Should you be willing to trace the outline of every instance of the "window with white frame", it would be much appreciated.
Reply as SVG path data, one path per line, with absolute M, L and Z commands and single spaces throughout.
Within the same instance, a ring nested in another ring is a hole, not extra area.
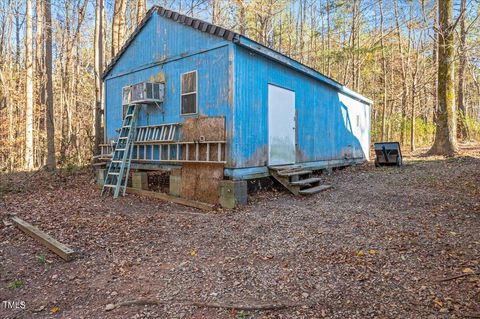
M 192 72 L 183 73 L 181 76 L 181 114 L 193 114 L 197 113 L 197 71 L 190 71 Z

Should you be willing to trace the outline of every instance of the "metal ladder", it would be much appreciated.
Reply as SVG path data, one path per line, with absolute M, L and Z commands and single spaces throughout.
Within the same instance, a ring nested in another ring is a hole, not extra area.
M 135 137 L 136 127 L 135 129 L 138 113 L 138 108 L 141 106 L 137 104 L 130 104 L 128 107 L 114 152 L 107 172 L 102 190 L 102 195 L 111 190 L 114 189 L 114 198 L 117 198 L 120 192 L 121 187 L 123 187 L 123 196 L 125 196 L 129 175 L 130 168 L 131 164 L 133 144 Z
M 166 142 L 174 140 L 177 126 L 179 126 L 179 123 L 171 123 L 169 124 L 153 125 L 147 126 L 143 126 L 137 127 L 137 133 L 136 137 L 135 142 Z

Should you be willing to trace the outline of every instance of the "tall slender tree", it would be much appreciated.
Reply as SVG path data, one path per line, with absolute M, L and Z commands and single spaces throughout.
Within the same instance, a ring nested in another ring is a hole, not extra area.
M 379 0 L 380 22 L 380 41 L 381 51 L 382 73 L 382 82 L 383 86 L 382 103 L 382 112 L 381 129 L 380 140 L 383 141 L 386 130 L 386 115 L 388 99 L 387 80 L 387 69 L 385 52 L 384 33 L 384 19 L 383 4 L 383 0 Z
M 454 74 L 454 25 L 452 21 L 453 17 L 453 0 L 442 0 L 438 1 L 439 15 L 439 23 L 438 70 L 438 90 L 437 88 L 438 103 L 436 115 L 436 130 L 434 143 L 429 153 L 433 155 L 445 155 L 450 156 L 458 152 L 456 125 L 455 91 Z
M 102 87 L 102 76 L 104 61 L 104 57 L 103 22 L 103 0 L 96 0 L 95 33 L 94 43 L 95 59 L 95 95 L 94 118 L 94 153 L 96 156 L 99 152 L 99 146 L 103 138 L 101 129 L 102 125 Z
M 137 5 L 136 24 L 138 25 L 145 15 L 146 13 L 146 0 L 138 0 Z
M 48 170 L 56 170 L 55 138 L 54 106 L 53 91 L 53 65 L 52 61 L 53 57 L 52 42 L 52 30 L 51 7 L 51 0 L 45 0 L 45 22 L 46 26 L 45 33 L 45 59 L 46 81 L 46 92 L 47 96 L 46 101 L 46 117 L 47 139 L 47 164 L 46 166 Z
M 25 168 L 29 170 L 33 169 L 34 160 L 33 153 L 33 59 L 33 29 L 32 6 L 32 0 L 27 0 L 26 5 L 26 26 L 25 49 L 26 87 L 26 92 L 25 133 L 26 133 L 25 140 Z
M 46 151 L 44 150 L 45 146 L 45 118 L 46 90 L 45 83 L 46 85 L 45 72 L 45 37 L 44 33 L 45 27 L 44 6 L 44 0 L 36 0 L 36 34 L 35 57 L 36 83 L 38 111 L 37 113 L 38 123 L 36 127 L 37 131 L 36 148 L 36 165 L 40 166 L 44 164 Z
M 461 0 L 460 6 L 461 10 L 461 14 L 459 18 L 460 31 L 459 34 L 459 46 L 458 51 L 459 55 L 458 64 L 458 84 L 457 103 L 459 112 L 458 131 L 458 139 L 463 140 L 468 139 L 468 128 L 466 120 L 467 116 L 465 96 L 465 72 L 467 65 L 467 56 L 466 37 L 467 33 L 465 19 L 466 4 L 466 0 Z

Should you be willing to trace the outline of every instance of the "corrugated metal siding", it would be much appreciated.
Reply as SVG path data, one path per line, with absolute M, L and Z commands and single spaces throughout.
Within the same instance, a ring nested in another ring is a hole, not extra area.
M 166 99 L 163 114 L 154 106 L 140 113 L 139 125 L 182 122 L 185 117 L 180 115 L 180 73 L 198 70 L 198 106 L 200 115 L 225 116 L 227 133 L 227 168 L 261 167 L 268 164 L 268 83 L 295 91 L 297 115 L 297 162 L 308 162 L 334 160 L 342 160 L 346 156 L 363 157 L 368 154 L 369 136 L 369 106 L 338 91 L 333 86 L 298 69 L 267 58 L 208 32 L 202 32 L 202 25 L 197 25 L 200 30 L 154 14 L 139 32 L 112 68 L 105 80 L 106 110 L 106 130 L 107 140 L 116 138 L 122 115 L 121 99 L 122 87 L 143 81 L 152 80 L 162 74 L 166 81 Z M 353 127 L 357 112 L 362 118 L 361 128 Z
M 162 104 L 166 113 L 162 114 L 155 106 L 151 106 L 139 113 L 139 125 L 147 125 L 177 122 L 183 122 L 185 116 L 180 116 L 180 77 L 182 73 L 197 69 L 198 83 L 198 103 L 199 115 L 218 116 L 226 116 L 227 133 L 231 131 L 232 127 L 231 122 L 232 114 L 231 109 L 232 94 L 230 90 L 229 72 L 230 68 L 229 54 L 232 43 L 212 35 L 197 32 L 188 27 L 166 19 L 162 19 L 155 15 L 145 26 L 112 69 L 105 82 L 106 116 L 106 132 L 107 140 L 116 139 L 117 134 L 116 130 L 122 125 L 122 117 L 121 94 L 124 86 L 164 76 L 166 81 L 166 101 Z M 226 134 L 229 139 L 232 134 Z
M 154 14 L 131 42 L 131 43 L 112 68 L 106 79 L 111 78 L 136 69 L 144 67 L 148 67 L 156 63 L 161 63 L 166 60 L 177 59 L 217 46 L 230 44 L 232 42 L 205 32 L 199 32 L 186 25 L 181 24 L 173 20 L 163 18 Z
M 214 36 L 222 38 L 228 41 L 238 41 L 241 36 L 237 33 L 209 23 L 204 21 L 186 16 L 174 11 L 166 9 L 155 4 L 146 14 L 145 16 L 118 52 L 112 59 L 106 68 L 103 75 L 104 79 L 112 71 L 116 64 L 126 52 L 129 47 L 136 39 L 139 33 L 142 32 L 151 18 L 155 18 L 161 17 L 172 21 L 208 34 Z M 152 32 L 151 34 L 154 40 L 158 39 Z M 156 52 L 156 48 L 152 46 L 151 48 Z M 152 44 L 156 44 L 156 41 L 152 41 Z
M 233 151 L 237 167 L 250 167 L 266 165 L 268 160 L 267 148 L 268 136 L 267 112 L 268 108 L 268 84 L 272 84 L 295 91 L 296 95 L 297 125 L 297 162 L 306 162 L 342 159 L 346 157 L 366 158 L 368 152 L 369 128 L 369 105 L 360 102 L 340 93 L 329 85 L 281 64 L 237 46 L 235 50 L 236 93 L 234 129 L 235 133 Z M 357 123 L 351 123 L 352 119 L 345 115 L 357 114 L 358 109 L 363 116 L 361 129 L 352 128 Z

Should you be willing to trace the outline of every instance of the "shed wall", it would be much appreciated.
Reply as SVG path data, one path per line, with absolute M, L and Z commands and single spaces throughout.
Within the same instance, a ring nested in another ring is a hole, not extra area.
M 268 83 L 295 91 L 296 117 L 296 163 L 312 163 L 326 161 L 346 162 L 351 159 L 366 160 L 369 154 L 370 106 L 351 95 L 347 95 L 322 81 L 236 44 L 159 16 L 153 15 L 131 43 L 109 73 L 105 80 L 106 118 L 106 141 L 115 140 L 122 123 L 121 94 L 124 86 L 144 81 L 166 81 L 166 99 L 163 105 L 164 114 L 154 106 L 145 107 L 140 114 L 139 125 L 152 125 L 166 123 L 183 122 L 187 116 L 224 116 L 226 120 L 227 154 L 226 174 L 235 177 L 232 169 L 259 168 L 265 173 L 268 162 Z M 180 115 L 180 78 L 182 73 L 197 70 L 198 82 L 198 114 L 184 116 Z
M 231 80 L 233 71 L 233 44 L 215 36 L 200 32 L 176 22 L 153 15 L 120 58 L 105 80 L 105 93 L 106 141 L 116 140 L 118 135 L 117 130 L 122 126 L 122 87 L 145 81 L 165 81 L 165 101 L 162 106 L 165 113 L 155 106 L 143 107 L 139 114 L 138 125 L 150 125 L 183 122 L 187 117 L 198 116 L 224 116 L 226 121 L 226 128 L 227 144 L 230 144 L 232 125 L 232 109 L 233 93 Z M 181 73 L 197 70 L 198 85 L 197 89 L 198 113 L 191 115 L 181 115 L 181 106 L 180 89 Z
M 294 91 L 296 95 L 296 138 L 297 142 L 296 163 L 353 159 L 368 159 L 369 150 L 370 112 L 370 106 L 344 94 L 332 87 L 318 80 L 242 47 L 235 46 L 235 109 L 234 138 L 232 154 L 235 159 L 235 167 L 240 168 L 266 166 L 268 161 L 268 83 Z
M 119 58 L 113 68 L 109 73 L 108 78 L 130 72 L 137 69 L 150 67 L 155 64 L 161 63 L 169 60 L 181 58 L 200 52 L 200 51 L 232 43 L 217 36 L 198 31 L 190 27 L 169 19 L 153 14 L 142 29 L 134 38 L 126 50 Z

